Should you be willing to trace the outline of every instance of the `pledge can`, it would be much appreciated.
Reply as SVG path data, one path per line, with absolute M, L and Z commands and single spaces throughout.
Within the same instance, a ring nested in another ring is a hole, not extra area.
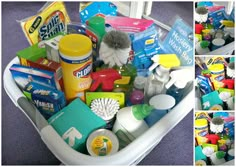
M 85 101 L 85 90 L 89 89 L 92 81 L 90 74 L 92 69 L 92 42 L 87 36 L 78 34 L 70 34 L 61 38 L 59 42 L 59 47 L 60 61 L 62 69 L 64 86 L 67 103 L 78 97 L 82 100 Z

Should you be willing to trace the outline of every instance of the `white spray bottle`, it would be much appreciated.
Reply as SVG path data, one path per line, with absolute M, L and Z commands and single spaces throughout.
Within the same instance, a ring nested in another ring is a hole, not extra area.
M 193 73 L 192 69 L 183 69 L 179 70 L 176 70 L 171 72 L 170 75 L 171 79 L 170 80 L 166 85 L 167 92 L 165 93 L 174 97 L 176 101 L 176 105 L 177 104 L 182 100 L 184 93 L 184 89 L 186 86 L 188 82 L 193 80 Z
M 153 64 L 150 68 L 149 66 L 149 70 L 151 73 L 154 69 L 156 71 L 150 75 L 149 76 L 145 85 L 144 91 L 145 95 L 145 102 L 148 102 L 150 98 L 154 96 L 155 95 L 161 94 L 165 94 L 166 93 L 165 84 L 168 82 L 169 78 L 169 72 L 172 67 L 176 67 L 180 66 L 180 61 L 176 54 L 159 54 L 152 57 Z

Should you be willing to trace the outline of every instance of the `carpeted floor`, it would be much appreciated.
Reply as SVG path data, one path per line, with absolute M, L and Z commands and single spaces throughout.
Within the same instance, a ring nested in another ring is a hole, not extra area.
M 41 139 L 39 135 L 32 125 L 22 112 L 17 108 L 14 105 L 2 87 L 2 165 L 59 165 L 60 161 L 50 152 Z M 176 127 L 167 134 L 155 149 L 140 162 L 140 165 L 193 165 L 193 112 L 190 112 Z M 20 24 L 15 21 L 19 20 L 35 14 L 44 4 L 43 2 L 22 2 L 2 2 L 2 74 L 6 66 L 16 55 L 15 53 L 20 50 L 29 46 L 29 45 L 21 29 Z M 192 23 L 192 19 L 193 7 L 192 2 L 153 2 L 153 11 L 151 16 L 167 23 L 177 14 L 182 17 L 191 25 Z M 72 21 L 79 21 L 79 17 L 78 13 L 79 9 L 79 2 L 65 2 L 67 9 Z

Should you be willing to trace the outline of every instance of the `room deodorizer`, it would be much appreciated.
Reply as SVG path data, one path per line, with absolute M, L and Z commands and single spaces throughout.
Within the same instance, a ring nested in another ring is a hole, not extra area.
M 189 66 L 193 65 L 194 61 L 193 51 L 193 29 L 186 23 L 181 19 L 177 19 L 171 29 L 167 36 L 162 44 L 165 52 L 168 53 L 176 54 L 179 58 L 181 63 L 181 66 Z
M 90 106 L 92 101 L 96 99 L 105 98 L 110 98 L 118 101 L 121 109 L 123 107 L 125 106 L 125 94 L 121 92 L 86 92 L 86 103 L 89 107 Z
M 64 36 L 61 35 L 59 35 L 51 39 L 47 40 L 44 42 L 47 54 L 47 59 L 52 60 L 58 63 L 60 63 L 59 48 L 59 42 L 62 37 Z
M 27 98 L 33 102 L 37 108 L 45 118 L 46 119 L 48 119 L 53 115 L 59 111 L 66 106 L 66 101 L 64 93 L 55 89 L 50 88 L 46 86 L 41 85 L 33 82 L 29 82 L 31 83 L 27 84 L 23 91 L 23 92 Z
M 77 98 L 74 100 L 68 105 L 51 117 L 48 121 L 48 122 L 57 132 L 69 146 L 78 151 L 82 153 L 87 153 L 86 145 L 86 141 L 88 137 L 93 131 L 103 127 L 106 125 L 106 122 L 101 118 L 94 114 L 89 107 L 80 100 L 80 98 Z
M 219 95 L 217 91 L 212 91 L 214 92 L 211 92 L 202 96 L 201 98 L 202 104 L 202 109 L 204 110 L 208 110 L 215 105 L 223 105 L 223 101 L 219 98 Z
M 107 16 L 109 17 L 105 17 L 105 22 L 107 27 L 112 27 L 114 29 L 129 33 L 136 33 L 141 32 L 146 30 L 153 25 L 154 21 L 152 20 L 142 19 L 126 17 L 118 16 Z
M 31 62 L 35 62 L 40 58 L 46 58 L 46 49 L 39 46 L 41 45 L 37 44 L 39 43 L 35 44 L 24 49 L 17 52 L 16 54 L 18 57 L 21 65 L 27 66 L 31 66 Z
M 56 80 L 55 73 L 50 71 L 24 66 L 17 64 L 13 64 L 10 68 L 11 73 L 15 81 L 20 88 L 20 89 L 24 89 L 25 86 L 30 82 L 34 81 L 34 82 L 48 87 L 51 88 L 60 90 L 60 86 L 58 81 Z
M 93 54 L 95 58 L 95 56 L 97 57 L 98 55 L 99 45 L 101 41 L 101 38 L 95 30 L 88 26 L 84 24 L 80 23 L 68 23 L 67 26 L 67 34 L 82 34 L 88 36 L 91 40 L 93 44 L 92 47 L 93 45 Z
M 40 10 L 37 14 L 33 16 L 20 21 L 19 21 L 21 25 L 23 31 L 27 39 L 31 45 L 35 44 L 41 41 L 49 39 L 54 36 L 56 35 L 65 33 L 65 25 L 70 22 L 70 19 L 63 2 L 59 1 L 54 1 L 56 2 L 47 2 Z
M 79 15 L 80 15 L 81 22 L 84 23 L 89 19 L 94 16 L 99 16 L 103 17 L 110 16 L 117 16 L 117 8 L 113 3 L 109 2 L 91 2 L 89 3 L 80 3 Z

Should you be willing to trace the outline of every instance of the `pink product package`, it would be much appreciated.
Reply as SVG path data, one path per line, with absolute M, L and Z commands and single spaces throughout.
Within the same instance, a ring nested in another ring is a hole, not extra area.
M 224 6 L 209 6 L 211 7 L 206 7 L 209 13 L 210 12 L 214 12 L 218 10 L 223 9 L 226 7 Z
M 154 22 L 152 20 L 140 19 L 126 17 L 116 16 L 107 16 L 106 18 L 105 16 L 105 21 L 106 25 L 108 25 L 117 30 L 123 31 L 128 33 L 132 33 L 141 32 L 145 30 L 151 26 Z

